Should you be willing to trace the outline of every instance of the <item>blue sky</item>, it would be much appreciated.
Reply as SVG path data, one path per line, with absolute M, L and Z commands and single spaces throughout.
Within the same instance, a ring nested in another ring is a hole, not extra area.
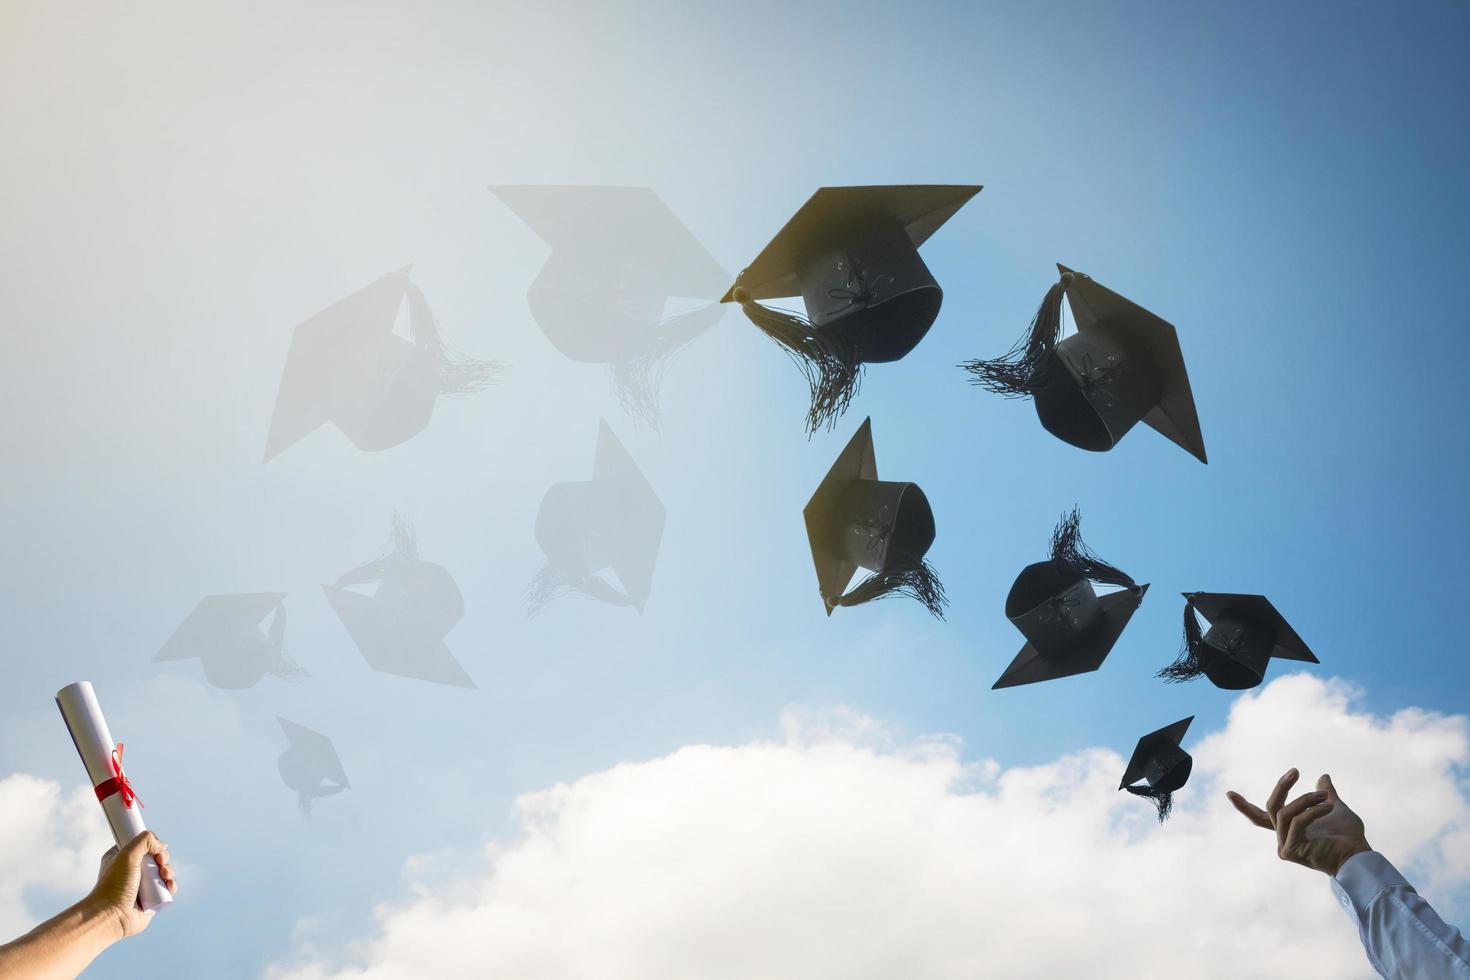
M 71 782 L 78 774 L 49 697 L 84 675 L 116 716 L 151 818 L 206 881 L 185 942 L 149 949 L 171 975 L 249 976 L 289 947 L 295 922 L 309 916 L 329 944 L 353 933 L 408 855 L 439 848 L 448 862 L 508 826 L 511 795 L 696 741 L 736 741 L 770 729 L 786 704 L 851 704 L 913 732 L 952 732 L 1007 765 L 1039 762 L 1088 744 L 1127 750 L 1138 735 L 1188 714 L 1217 729 L 1229 698 L 1203 683 L 1169 688 L 1150 676 L 1176 652 L 1182 590 L 1265 592 L 1322 658 L 1321 672 L 1361 684 L 1371 709 L 1463 710 L 1470 667 L 1460 655 L 1465 360 L 1457 291 L 1467 253 L 1466 5 L 957 4 L 607 5 L 595 13 L 520 5 L 270 4 L 227 14 L 162 3 L 0 11 L 0 119 L 17 150 L 0 163 L 0 260 L 8 306 L 0 389 L 8 633 L 0 699 L 0 768 Z M 923 250 L 946 295 L 939 321 L 913 355 L 875 369 L 834 433 L 803 437 L 801 378 L 736 311 L 678 360 L 664 388 L 665 430 L 654 436 L 622 415 L 600 370 L 562 361 L 529 320 L 523 295 L 546 249 L 485 187 L 531 182 L 652 186 L 733 275 L 819 185 L 939 182 L 986 186 Z M 263 467 L 259 455 L 291 327 L 335 299 L 408 261 L 447 333 L 466 350 L 512 363 L 501 388 L 441 406 L 429 431 L 399 449 L 367 457 L 325 430 Z M 1141 427 L 1110 454 L 1088 455 L 1047 437 L 1030 407 L 970 388 L 958 362 L 1005 351 L 1025 327 L 1061 260 L 1177 324 L 1212 462 L 1206 467 Z M 937 512 L 932 553 L 953 602 L 945 623 L 900 600 L 821 615 L 799 511 L 853 429 L 871 414 L 881 475 L 921 483 Z M 647 614 L 568 601 L 527 622 L 518 600 L 538 561 L 530 527 L 545 486 L 588 474 L 600 415 L 622 436 L 670 512 Z M 1154 588 L 1101 673 L 1002 693 L 989 688 L 1021 643 L 1001 609 L 1014 573 L 1043 556 L 1052 524 L 1075 502 L 1091 547 Z M 468 693 L 368 673 L 316 588 L 381 550 L 394 508 L 414 519 L 424 555 L 454 572 L 469 611 L 448 642 L 481 686 Z M 206 689 L 191 665 L 151 665 L 151 656 L 204 593 L 289 591 L 289 648 L 314 677 L 228 695 Z M 304 824 L 275 774 L 277 713 L 332 735 L 354 783 Z M 122 947 L 97 975 L 130 976 L 145 954 Z

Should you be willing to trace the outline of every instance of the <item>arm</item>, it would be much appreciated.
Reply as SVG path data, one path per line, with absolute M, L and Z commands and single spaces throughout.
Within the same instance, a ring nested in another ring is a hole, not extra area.
M 1445 923 L 1407 881 L 1382 855 L 1368 850 L 1344 862 L 1332 880 L 1332 888 L 1344 908 L 1354 918 L 1370 962 L 1382 976 L 1392 978 L 1427 977 L 1470 978 L 1470 946 L 1458 929 Z
M 117 941 L 141 931 L 151 922 L 153 913 L 142 911 L 137 904 L 143 859 L 153 856 L 171 893 L 177 890 L 166 846 L 150 833 L 144 832 L 120 850 L 113 848 L 104 857 L 96 886 L 87 897 L 10 943 L 0 946 L 0 976 L 22 980 L 69 980 L 82 972 L 104 949 Z
M 1234 792 L 1226 794 L 1235 808 L 1256 825 L 1277 832 L 1279 858 L 1327 873 L 1340 903 L 1356 921 L 1367 958 L 1378 973 L 1388 979 L 1435 978 L 1470 980 L 1470 946 L 1457 929 L 1445 923 L 1386 859 L 1368 845 L 1362 820 L 1340 799 L 1328 775 L 1320 777 L 1316 791 L 1286 802 L 1287 795 L 1300 774 L 1294 768 L 1281 777 L 1262 810 Z
M 77 976 L 108 946 L 123 937 L 117 917 L 84 899 L 10 943 L 0 947 L 0 976 L 29 980 L 61 980 Z

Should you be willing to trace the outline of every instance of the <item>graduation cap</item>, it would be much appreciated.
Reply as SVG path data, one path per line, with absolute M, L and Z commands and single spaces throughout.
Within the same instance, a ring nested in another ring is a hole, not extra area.
M 651 188 L 635 187 L 519 185 L 489 188 L 551 248 L 551 254 L 527 293 L 532 318 L 559 352 L 573 361 L 607 364 L 623 407 L 638 420 L 658 425 L 657 392 L 660 372 L 667 359 L 712 326 L 724 312 L 715 301 L 729 276 Z M 669 299 L 699 299 L 707 302 L 684 312 L 665 314 Z
M 820 592 L 829 617 L 836 606 L 852 606 L 898 593 L 918 600 L 940 620 L 947 600 L 937 573 L 924 557 L 936 537 L 935 521 L 927 497 L 916 483 L 878 480 L 870 417 L 859 427 L 807 504 L 803 513 Z M 859 567 L 872 573 L 849 592 L 846 588 Z
M 444 638 L 464 616 L 463 595 L 445 567 L 419 558 L 416 538 L 407 523 L 395 513 L 393 521 L 393 547 L 387 555 L 350 569 L 332 585 L 323 585 L 324 594 L 370 667 L 376 671 L 447 685 L 470 688 L 477 687 L 444 643 Z M 367 584 L 374 586 L 371 596 L 354 590 Z
M 918 253 L 918 248 L 982 188 L 974 185 L 887 185 L 819 188 L 739 277 L 720 302 L 738 302 L 750 321 L 789 353 L 805 374 L 812 393 L 806 425 L 809 434 L 844 414 L 857 388 L 863 364 L 898 361 L 921 341 L 939 313 L 943 292 Z M 806 316 L 761 305 L 757 300 L 802 296 Z
M 287 660 L 283 651 L 286 626 L 286 613 L 283 593 L 212 594 L 202 599 L 154 657 L 153 663 L 197 658 L 201 661 L 207 682 L 217 688 L 235 690 L 252 687 L 268 674 L 284 678 L 304 677 L 306 671 Z M 268 617 L 270 621 L 268 630 L 263 626 Z
M 327 422 L 332 422 L 359 450 L 381 451 L 405 442 L 428 426 L 438 395 L 478 392 L 491 383 L 499 365 L 468 359 L 446 346 L 422 292 L 409 279 L 411 266 L 382 277 L 302 323 L 295 330 L 277 398 L 264 457 L 267 462 Z M 411 339 L 394 333 L 395 320 L 406 297 Z
M 649 594 L 665 519 L 665 509 L 650 485 L 605 420 L 600 420 L 592 480 L 552 484 L 543 498 L 535 523 L 535 538 L 547 560 L 529 586 L 524 603 L 532 615 L 555 598 L 575 592 L 611 605 L 633 607 L 641 614 Z M 610 569 L 617 578 L 617 588 L 599 573 Z
M 1006 599 L 1005 614 L 1028 641 L 992 688 L 997 689 L 1034 683 L 1097 670 L 1111 650 L 1147 592 L 1148 584 L 1138 585 L 1129 575 L 1095 557 L 1080 539 L 1080 516 L 1075 508 L 1058 523 L 1052 538 L 1050 559 L 1027 566 L 1016 579 Z M 1099 596 L 1092 582 L 1121 586 L 1121 590 Z
M 1084 275 L 1059 264 L 1060 279 L 1048 290 L 1026 336 L 1004 358 L 974 361 L 963 364 L 981 387 L 1007 396 L 1032 396 L 1042 426 L 1062 441 L 1088 451 L 1111 450 L 1139 420 L 1205 463 L 1207 459 L 1190 383 L 1174 326 Z M 1063 295 L 1070 304 L 1078 331 L 1059 342 Z
M 1156 806 L 1160 823 L 1167 819 L 1172 810 L 1173 794 L 1186 784 L 1192 769 L 1192 757 L 1179 746 L 1195 716 L 1191 716 L 1140 738 L 1120 783 L 1119 789 L 1147 798 Z M 1147 785 L 1132 785 L 1143 780 Z
M 1269 600 L 1263 595 L 1194 592 L 1182 594 L 1187 599 L 1184 614 L 1184 641 L 1178 659 L 1156 675 L 1170 682 L 1184 682 L 1205 674 L 1217 687 L 1228 690 L 1241 690 L 1257 686 L 1263 679 L 1269 661 L 1272 657 L 1312 663 L 1320 662 Z M 1210 629 L 1202 635 L 1196 611 L 1210 622 Z
M 351 786 L 332 742 L 328 737 L 289 720 L 276 716 L 290 745 L 278 758 L 278 769 L 285 785 L 297 793 L 302 813 L 310 817 L 312 799 L 338 794 Z

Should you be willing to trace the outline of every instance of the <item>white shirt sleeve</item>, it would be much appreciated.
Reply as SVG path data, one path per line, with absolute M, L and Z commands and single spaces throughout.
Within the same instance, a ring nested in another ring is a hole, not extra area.
M 1383 977 L 1394 980 L 1470 980 L 1470 944 L 1456 928 L 1445 923 L 1384 856 L 1370 850 L 1347 859 L 1331 882 L 1339 902 L 1356 921 L 1362 943 L 1372 966 Z

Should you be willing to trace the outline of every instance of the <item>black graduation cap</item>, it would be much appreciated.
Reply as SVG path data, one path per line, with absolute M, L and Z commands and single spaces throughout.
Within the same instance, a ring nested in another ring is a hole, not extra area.
M 1159 822 L 1163 822 L 1171 813 L 1174 793 L 1186 784 L 1192 769 L 1192 757 L 1179 746 L 1195 716 L 1191 716 L 1140 738 L 1120 783 L 1119 789 L 1150 799 L 1157 809 Z M 1131 785 L 1142 781 L 1147 783 L 1143 786 Z
M 946 596 L 936 572 L 924 558 L 936 535 L 934 517 L 926 496 L 916 483 L 878 480 L 870 418 L 864 420 L 817 489 L 803 512 L 821 596 L 829 617 L 836 606 L 851 606 L 894 594 L 906 595 L 923 603 L 933 615 L 942 619 Z M 845 590 L 859 566 L 872 573 L 849 592 Z
M 749 319 L 791 355 L 811 384 L 811 404 L 805 425 L 810 433 L 842 416 L 855 392 L 863 364 L 896 361 L 913 349 L 928 331 L 940 310 L 942 291 L 920 256 L 917 248 L 982 188 L 975 185 L 891 185 L 820 188 L 739 276 L 720 302 L 738 302 Z M 756 300 L 802 296 L 806 316 L 760 305 Z
M 1149 585 L 1137 585 L 1129 575 L 1101 561 L 1087 549 L 1080 536 L 1080 516 L 1075 508 L 1058 523 L 1052 538 L 1050 559 L 1027 566 L 1016 579 L 1006 599 L 1005 614 L 1028 641 L 992 688 L 997 689 L 1034 683 L 1097 670 L 1112 649 L 1146 593 Z M 1094 581 L 1123 587 L 1118 591 L 1099 596 L 1092 585 Z
M 547 261 L 527 292 L 532 318 L 559 352 L 573 361 L 608 364 L 623 407 L 639 420 L 658 424 L 658 371 L 668 358 L 712 326 L 724 312 L 714 301 L 729 280 L 726 272 L 651 188 L 635 187 L 518 185 L 489 188 L 551 248 Z M 706 301 L 693 309 L 666 314 L 667 301 L 674 298 Z
M 468 689 L 477 687 L 444 642 L 444 638 L 464 616 L 464 600 L 451 574 L 441 565 L 420 559 L 415 535 L 405 520 L 395 513 L 393 520 L 393 543 L 389 554 L 351 569 L 322 590 L 369 666 L 375 671 Z M 371 585 L 371 595 L 354 590 Z
M 1060 280 L 1048 290 L 1026 336 L 1004 357 L 994 360 L 974 360 L 964 365 L 981 387 L 1007 396 L 1032 396 L 1042 426 L 1065 443 L 1096 452 L 1111 449 L 1140 420 L 1205 463 L 1207 459 L 1190 383 L 1174 326 L 1084 275 L 1059 264 Z M 1063 295 L 1070 303 L 1078 332 L 1059 342 Z
M 524 603 L 531 615 L 555 598 L 574 592 L 616 606 L 633 606 L 641 615 L 649 594 L 665 520 L 665 508 L 626 449 L 604 420 L 600 420 L 592 480 L 554 483 L 543 498 L 535 524 L 535 538 L 547 560 L 529 585 Z M 599 574 L 610 569 L 617 578 L 618 588 Z
M 438 395 L 477 392 L 491 383 L 499 365 L 465 358 L 446 345 L 421 290 L 410 280 L 411 265 L 381 278 L 302 323 L 295 330 L 277 398 L 264 457 L 266 462 L 327 422 L 332 422 L 359 450 L 380 451 L 405 442 L 428 426 Z M 408 305 L 410 339 L 394 333 L 394 326 L 405 297 Z
M 218 688 L 236 690 L 252 687 L 268 674 L 284 678 L 303 677 L 307 672 L 286 659 L 283 648 L 286 628 L 285 593 L 212 594 L 202 599 L 154 657 L 154 663 L 198 658 L 201 662 L 207 682 Z M 271 621 L 268 630 L 262 626 L 268 617 Z
M 1185 682 L 1204 674 L 1219 688 L 1230 690 L 1248 689 L 1262 682 L 1271 657 L 1313 663 L 1320 662 L 1272 603 L 1263 595 L 1194 592 L 1182 594 L 1187 599 L 1184 614 L 1184 641 L 1178 659 L 1157 674 L 1169 682 Z M 1210 629 L 1202 635 L 1196 611 L 1209 621 Z
M 333 795 L 350 788 L 350 784 L 332 742 L 328 737 L 277 715 L 278 722 L 289 743 L 288 748 L 278 757 L 278 769 L 284 783 L 298 794 L 299 805 L 304 815 L 310 816 L 312 799 Z

